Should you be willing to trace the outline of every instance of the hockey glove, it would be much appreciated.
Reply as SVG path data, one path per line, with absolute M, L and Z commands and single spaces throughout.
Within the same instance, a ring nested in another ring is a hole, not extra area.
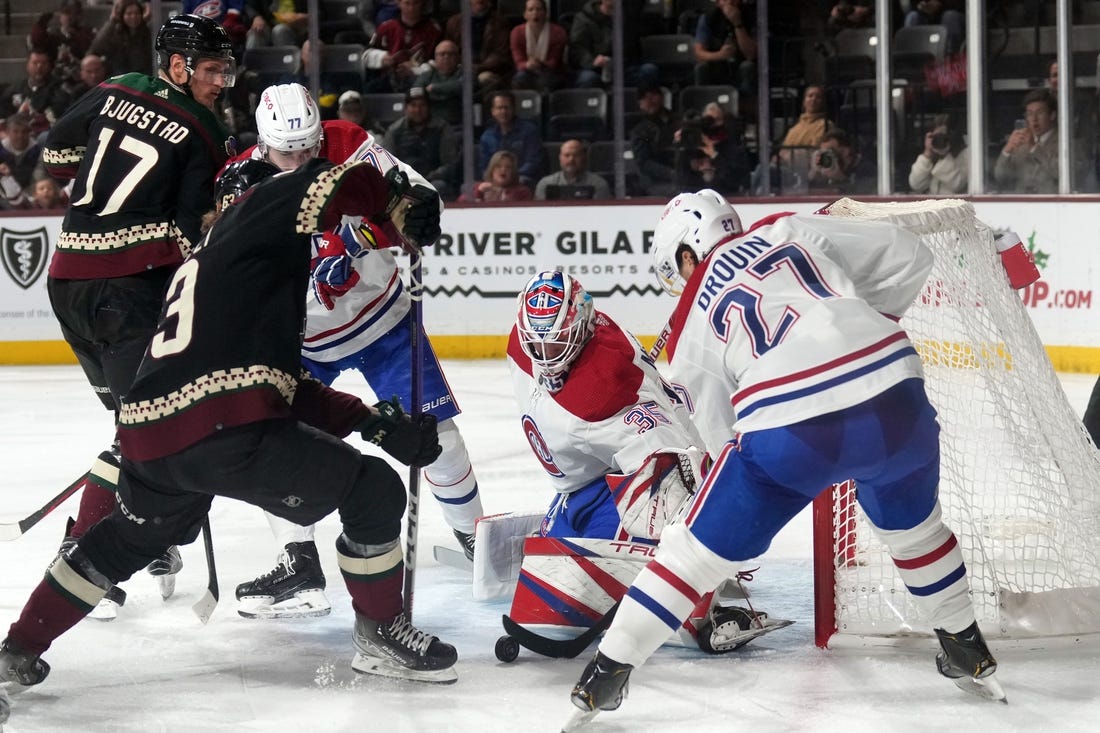
M 318 301 L 327 310 L 333 310 L 335 305 L 335 299 L 351 290 L 360 280 L 360 276 L 351 266 L 351 259 L 346 256 L 330 256 L 315 260 L 312 282 L 314 294 Z
M 358 428 L 364 439 L 379 446 L 391 456 L 405 465 L 423 467 L 435 462 L 442 450 L 438 438 L 436 417 L 427 413 L 419 415 L 414 419 L 404 412 L 398 399 L 394 397 L 389 401 L 380 401 L 374 406 L 378 414 L 372 415 L 362 422 Z
M 433 189 L 422 184 L 410 184 L 407 176 L 395 167 L 387 172 L 386 179 L 390 183 L 391 193 L 385 212 L 404 240 L 416 250 L 432 244 L 438 239 L 441 233 L 440 225 L 441 205 L 438 193 Z

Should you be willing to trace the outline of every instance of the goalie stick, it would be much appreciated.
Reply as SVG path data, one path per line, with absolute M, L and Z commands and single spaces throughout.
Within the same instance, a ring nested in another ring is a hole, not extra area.
M 204 549 L 208 572 L 208 579 L 207 590 L 203 595 L 191 608 L 204 625 L 208 623 L 219 600 L 219 591 L 209 518 L 207 515 L 203 520 L 201 527 L 203 538 Z
M 19 538 L 81 488 L 88 474 L 84 473 L 58 494 L 49 500 L 45 505 L 21 520 L 0 523 L 0 541 L 11 541 Z
M 586 650 L 594 640 L 608 628 L 612 622 L 620 603 L 616 602 L 610 609 L 587 630 L 573 639 L 555 639 L 542 636 L 518 624 L 506 614 L 502 616 L 502 624 L 507 634 L 512 637 L 522 646 L 543 656 L 554 658 L 574 658 Z
M 649 352 L 650 358 L 656 361 L 664 349 L 671 334 L 671 319 L 665 324 L 654 343 Z

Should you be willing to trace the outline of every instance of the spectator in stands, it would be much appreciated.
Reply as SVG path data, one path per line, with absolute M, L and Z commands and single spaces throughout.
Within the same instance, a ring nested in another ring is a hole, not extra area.
M 570 62 L 577 71 L 575 86 L 585 88 L 605 86 L 611 83 L 613 65 L 612 60 L 613 16 L 616 0 L 589 0 L 573 18 L 570 28 L 568 55 Z M 660 80 L 658 67 L 639 58 L 638 33 L 637 27 L 641 20 L 641 3 L 636 1 L 624 0 L 624 32 L 623 36 L 624 54 L 624 86 L 641 86 L 645 84 L 658 84 Z
M 69 204 L 69 198 L 58 184 L 56 180 L 45 174 L 41 174 L 34 183 L 32 193 L 31 208 L 39 210 L 56 210 L 63 209 Z
M 735 86 L 742 96 L 754 96 L 756 88 L 756 61 L 758 49 L 754 36 L 756 23 L 755 7 L 740 0 L 717 0 L 716 6 L 699 17 L 695 33 L 693 49 L 697 63 L 694 70 L 694 80 L 696 85 L 711 85 L 726 84 Z
M 684 116 L 683 124 L 676 137 L 678 145 L 676 182 L 680 191 L 688 191 L 710 188 L 727 195 L 742 193 L 748 187 L 750 166 L 749 157 L 740 130 L 735 129 L 732 117 L 724 112 L 718 104 L 712 102 L 706 106 L 701 114 L 689 110 Z
M 650 84 L 638 88 L 638 107 L 642 116 L 629 132 L 630 144 L 641 179 L 640 184 L 646 195 L 669 198 L 681 189 L 676 186 L 675 165 L 675 145 L 680 123 L 678 118 L 665 106 L 664 91 L 660 86 Z
M 587 148 L 585 143 L 575 139 L 563 142 L 559 150 L 559 158 L 560 170 L 543 177 L 537 183 L 534 196 L 535 200 L 543 200 L 564 198 L 605 199 L 611 198 L 610 186 L 604 178 L 587 170 Z
M 245 46 L 248 28 L 246 21 L 244 0 L 182 0 L 181 14 L 195 14 L 210 18 L 220 24 L 226 31 L 234 47 L 236 54 L 242 52 Z
M 827 29 L 832 36 L 845 29 L 867 28 L 874 27 L 875 23 L 874 13 L 875 5 L 874 0 L 837 0 L 830 10 L 826 25 Z
M 24 113 L 17 113 L 7 118 L 5 125 L 5 135 L 0 144 L 0 163 L 7 166 L 8 174 L 13 177 L 21 189 L 28 191 L 31 185 L 34 171 L 38 165 L 41 155 L 41 145 L 32 140 L 32 125 L 30 116 Z
M 947 34 L 947 53 L 957 53 L 960 49 L 965 36 L 965 0 L 916 0 L 911 10 L 905 15 L 904 24 L 907 27 L 922 25 L 941 25 L 945 27 Z
M 446 39 L 439 42 L 435 48 L 434 57 L 428 68 L 417 77 L 414 86 L 424 88 L 432 105 L 432 112 L 453 126 L 461 125 L 463 120 L 463 81 L 459 47 L 452 41 Z
M 490 0 L 470 0 L 471 30 L 474 41 L 472 45 L 474 70 L 477 74 L 477 93 L 483 97 L 489 92 L 505 87 L 509 84 L 513 70 L 512 57 L 509 46 L 510 25 L 508 20 L 495 11 Z M 462 13 L 456 13 L 447 19 L 443 37 L 455 43 L 459 49 L 462 44 Z
M 89 53 L 82 57 L 79 68 L 79 75 L 76 81 L 65 86 L 65 90 L 69 97 L 74 102 L 87 91 L 95 87 L 107 78 L 107 68 L 105 60 L 101 56 Z
M 491 95 L 489 103 L 492 122 L 487 124 L 479 140 L 478 165 L 478 178 L 483 178 L 485 169 L 492 155 L 499 150 L 508 150 L 515 154 L 519 162 L 518 171 L 520 180 L 526 185 L 533 186 L 543 170 L 543 153 L 540 130 L 533 121 L 516 117 L 516 104 L 514 95 L 509 90 L 498 90 Z
M 810 85 L 805 89 L 802 102 L 802 112 L 798 120 L 787 132 L 781 144 L 785 147 L 818 146 L 826 133 L 833 124 L 826 116 L 825 105 L 826 100 L 824 87 L 817 85 Z
M 116 0 L 109 20 L 97 33 L 89 52 L 105 57 L 111 76 L 130 72 L 153 73 L 153 35 L 148 23 L 146 6 L 139 0 Z
M 435 48 L 442 37 L 442 31 L 439 25 L 424 12 L 424 0 L 399 0 L 399 17 L 385 21 L 378 26 L 364 55 L 364 61 L 368 73 L 366 92 L 404 92 L 411 88 L 417 75 L 425 70 L 423 66 L 433 57 Z
M 823 138 L 812 158 L 809 173 L 809 191 L 814 194 L 841 195 L 851 195 L 872 194 L 876 191 L 877 180 L 871 163 L 863 159 L 858 150 L 855 142 L 847 132 L 839 128 L 832 128 Z
M 47 49 L 33 49 L 28 52 L 26 64 L 26 79 L 7 85 L 0 94 L 0 116 L 6 118 L 17 112 L 30 115 L 33 134 L 37 135 L 47 130 L 54 120 L 62 115 L 70 103 L 70 98 L 65 92 L 61 81 L 53 75 L 54 63 L 53 58 Z
M 460 163 L 458 139 L 451 126 L 444 120 L 433 117 L 429 100 L 424 88 L 412 87 L 406 94 L 404 117 L 390 125 L 385 134 L 382 143 L 384 147 L 427 179 L 445 200 L 453 200 L 457 194 L 458 167 Z
M 1025 118 L 1009 136 L 994 166 L 993 175 L 995 182 L 1003 192 L 1026 193 L 1059 193 L 1059 172 L 1057 116 L 1056 99 L 1047 88 L 1031 90 L 1024 98 Z
M 337 115 L 338 119 L 344 120 L 359 126 L 377 137 L 381 137 L 385 133 L 374 120 L 369 119 L 363 104 L 361 94 L 354 90 L 349 90 L 342 93 L 338 98 Z
M 80 0 L 63 0 L 56 13 L 47 12 L 40 15 L 32 27 L 28 36 L 29 48 L 46 48 L 56 60 L 55 73 L 66 83 L 76 79 L 80 61 L 90 48 L 95 35 L 94 30 L 86 26 L 83 21 L 83 7 Z
M 518 160 L 514 154 L 507 150 L 498 150 L 489 160 L 483 180 L 475 184 L 472 197 L 464 193 L 459 199 L 460 201 L 495 202 L 529 201 L 534 197 L 530 187 L 520 182 L 518 175 Z
M 568 37 L 564 28 L 558 24 L 548 21 L 548 13 L 545 0 L 526 0 L 524 14 L 524 22 L 511 30 L 510 40 L 512 59 L 516 70 L 512 83 L 513 88 L 537 90 L 544 93 L 567 86 L 569 79 L 569 72 L 565 57 Z
M 947 195 L 967 192 L 969 169 L 969 156 L 960 131 L 953 123 L 949 115 L 936 115 L 932 128 L 925 134 L 923 151 L 918 155 L 911 168 L 909 175 L 909 185 L 913 193 L 937 195 Z

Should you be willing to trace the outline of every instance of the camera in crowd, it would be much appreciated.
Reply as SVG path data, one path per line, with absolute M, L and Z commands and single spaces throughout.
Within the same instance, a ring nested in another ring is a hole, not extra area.
M 931 145 L 934 150 L 941 151 L 949 147 L 950 141 L 949 136 L 945 133 L 934 133 L 931 138 Z
M 703 147 L 703 136 L 712 136 L 720 127 L 717 121 L 694 110 L 688 110 L 684 116 L 681 128 L 679 145 L 682 150 L 689 150 Z
M 825 149 L 818 151 L 815 157 L 815 162 L 816 166 L 822 169 L 832 169 L 837 167 L 838 162 L 837 157 L 834 151 L 829 149 Z

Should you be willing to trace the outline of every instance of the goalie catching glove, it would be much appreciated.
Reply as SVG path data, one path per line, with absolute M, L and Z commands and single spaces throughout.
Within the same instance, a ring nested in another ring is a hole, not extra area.
M 669 449 L 651 454 L 637 471 L 630 475 L 608 474 L 607 480 L 621 518 L 622 527 L 632 536 L 658 540 L 665 525 L 673 521 L 694 495 L 703 472 L 703 455 L 697 448 Z
M 386 205 L 385 214 L 408 244 L 417 249 L 433 244 L 441 234 L 440 224 L 441 204 L 439 195 L 435 190 L 422 184 L 412 184 L 405 173 L 396 166 L 385 173 L 385 178 L 390 186 L 390 197 Z
M 379 446 L 391 456 L 405 465 L 423 467 L 435 462 L 442 450 L 438 437 L 436 417 L 428 413 L 420 414 L 414 419 L 404 412 L 397 397 L 389 401 L 380 401 L 374 406 L 378 414 L 373 414 L 361 423 L 357 429 L 365 440 Z

